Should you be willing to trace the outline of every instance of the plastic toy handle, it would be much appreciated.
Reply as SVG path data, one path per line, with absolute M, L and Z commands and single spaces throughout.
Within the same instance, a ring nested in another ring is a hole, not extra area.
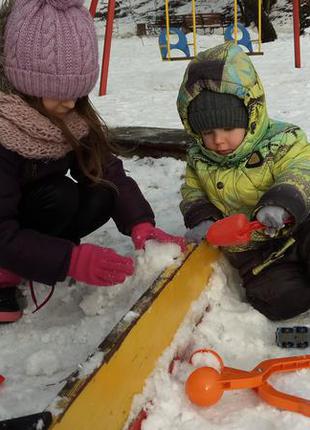
M 262 224 L 258 221 L 254 220 L 256 221 L 253 221 L 249 222 L 249 223 L 248 227 L 251 232 L 253 231 L 265 229 L 266 227 L 266 226 Z
M 309 400 L 278 391 L 267 382 L 264 383 L 255 389 L 255 390 L 261 398 L 269 404 L 277 408 L 294 412 L 302 414 L 309 417 L 310 415 L 310 402 Z
M 224 390 L 229 390 L 245 388 L 255 388 L 265 383 L 270 376 L 275 373 L 281 373 L 290 372 L 306 368 L 310 368 L 310 355 L 299 356 L 285 357 L 265 360 L 260 363 L 252 370 L 248 371 L 227 367 L 224 368 L 221 374 L 220 382 Z
M 261 374 L 264 379 L 267 379 L 271 374 L 280 372 L 281 373 L 294 371 L 306 368 L 310 368 L 310 355 L 303 355 L 297 356 L 286 357 L 271 359 L 263 361 L 256 366 L 250 373 L 257 373 Z
M 1 375 L 0 376 L 0 384 L 4 382 L 5 381 L 5 377 Z
M 224 364 L 222 359 L 218 353 L 216 351 L 209 349 L 202 348 L 202 349 L 195 350 L 191 355 L 188 361 L 191 364 L 193 364 L 193 358 L 196 354 L 200 354 L 204 353 L 213 355 L 215 357 L 219 364 L 220 368 L 219 372 L 221 373 L 222 372 L 224 368 Z

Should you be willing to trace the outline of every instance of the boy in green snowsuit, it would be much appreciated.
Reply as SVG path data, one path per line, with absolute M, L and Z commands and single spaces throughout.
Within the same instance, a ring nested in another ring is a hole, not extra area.
M 193 136 L 194 142 L 189 150 L 184 184 L 181 189 L 182 201 L 180 206 L 187 229 L 187 238 L 195 242 L 201 241 L 214 221 L 238 213 L 244 213 L 251 221 L 256 219 L 266 226 L 266 230 L 256 231 L 248 245 L 222 248 L 231 263 L 240 273 L 248 300 L 253 306 L 271 320 L 287 319 L 309 309 L 310 303 L 310 146 L 303 131 L 294 125 L 270 119 L 267 114 L 264 91 L 258 76 L 249 58 L 240 47 L 231 42 L 224 44 L 200 53 L 187 67 L 179 92 L 177 103 L 180 116 L 186 131 Z M 290 217 L 294 223 L 284 224 Z

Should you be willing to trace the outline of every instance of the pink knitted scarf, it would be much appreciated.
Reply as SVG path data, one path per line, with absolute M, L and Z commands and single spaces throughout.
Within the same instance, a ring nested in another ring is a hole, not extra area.
M 17 95 L 8 95 L 0 91 L 0 142 L 4 147 L 21 155 L 26 158 L 35 159 L 59 159 L 63 157 L 72 150 L 71 145 L 66 141 L 62 131 L 47 118 L 30 106 Z M 74 110 L 65 117 L 64 121 L 71 132 L 78 140 L 87 135 L 89 131 L 88 127 L 84 120 Z

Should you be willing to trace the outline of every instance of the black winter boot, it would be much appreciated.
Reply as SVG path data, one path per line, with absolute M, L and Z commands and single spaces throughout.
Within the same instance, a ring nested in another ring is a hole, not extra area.
M 22 314 L 19 303 L 17 299 L 17 286 L 9 287 L 0 287 L 0 323 L 7 323 L 14 322 L 21 318 Z
M 12 272 L 2 268 L 0 268 L 0 324 L 5 323 L 14 322 L 21 318 L 22 312 L 20 304 L 18 300 L 18 290 L 17 285 L 19 285 L 22 280 L 20 276 Z

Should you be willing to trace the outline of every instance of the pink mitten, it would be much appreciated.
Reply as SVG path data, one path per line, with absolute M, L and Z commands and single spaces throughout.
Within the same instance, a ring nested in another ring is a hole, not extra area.
M 146 241 L 152 239 L 156 240 L 162 243 L 175 243 L 180 246 L 183 253 L 186 248 L 186 242 L 182 237 L 176 236 L 171 235 L 158 228 L 154 227 L 151 223 L 146 222 L 135 225 L 132 229 L 131 236 L 136 249 L 140 249 L 144 248 Z
M 134 264 L 133 259 L 119 255 L 111 249 L 91 244 L 83 244 L 73 248 L 68 275 L 78 281 L 84 282 L 90 285 L 99 286 L 109 286 L 121 283 L 127 278 L 125 277 L 132 275 L 134 271 Z

